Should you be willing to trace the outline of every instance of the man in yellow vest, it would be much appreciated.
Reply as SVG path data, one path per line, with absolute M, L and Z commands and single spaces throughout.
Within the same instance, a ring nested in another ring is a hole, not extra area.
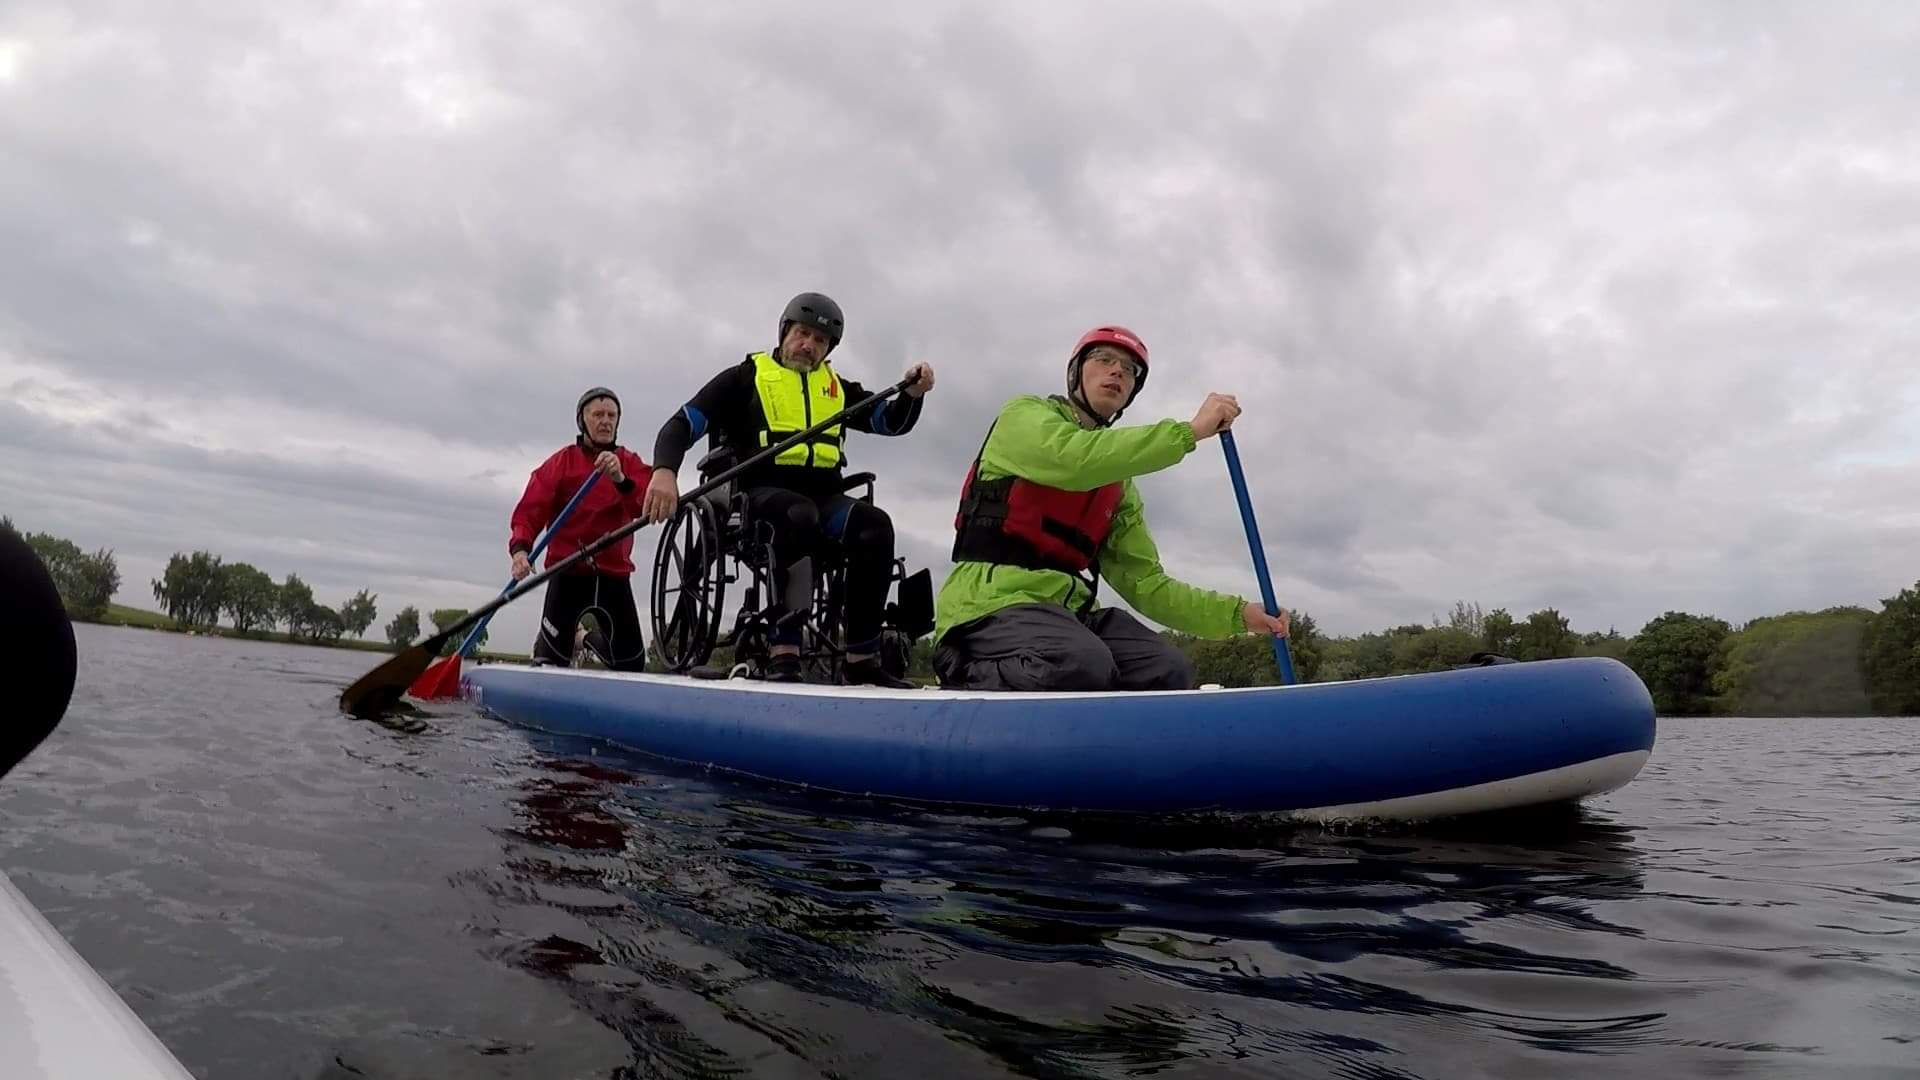
M 877 653 L 894 552 L 894 527 L 885 511 L 842 492 L 844 427 L 884 436 L 904 435 L 914 427 L 935 377 L 929 364 L 915 363 L 902 377 L 916 380 L 902 395 L 853 416 L 742 475 L 736 483 L 746 493 L 755 517 L 774 526 L 775 598 L 787 597 L 795 566 L 827 543 L 840 544 L 846 560 L 844 628 L 847 656 L 844 672 L 847 683 L 911 688 L 882 669 Z M 678 504 L 677 471 L 690 447 L 703 435 L 745 457 L 866 400 L 873 393 L 839 375 L 826 358 L 841 341 L 845 322 L 839 305 L 820 293 L 800 293 L 789 302 L 779 321 L 778 346 L 770 352 L 757 352 L 722 370 L 665 422 L 656 439 L 652 475 L 643 500 L 643 515 L 655 523 L 670 518 Z M 770 635 L 770 681 L 799 682 L 800 611 L 782 610 Z

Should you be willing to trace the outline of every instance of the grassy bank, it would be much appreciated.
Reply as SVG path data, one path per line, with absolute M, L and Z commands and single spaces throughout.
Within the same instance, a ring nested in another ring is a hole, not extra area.
M 83 620 L 103 625 L 118 626 L 256 641 L 269 641 L 281 643 L 362 651 L 391 653 L 397 651 L 387 643 L 355 638 L 343 638 L 333 641 L 315 641 L 278 632 L 254 631 L 243 633 L 224 626 L 184 628 L 166 614 L 118 604 L 109 604 L 106 614 L 98 620 Z M 528 654 L 503 652 L 482 649 L 478 655 L 488 659 L 506 661 L 526 661 Z

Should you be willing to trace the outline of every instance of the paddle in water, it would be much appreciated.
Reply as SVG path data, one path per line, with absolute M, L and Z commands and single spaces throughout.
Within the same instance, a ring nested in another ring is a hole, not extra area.
M 451 698 L 458 695 L 462 658 L 486 627 L 490 617 L 475 624 L 452 654 L 433 663 L 409 688 L 408 693 L 417 699 L 428 700 Z M 595 469 L 551 523 L 528 554 L 529 564 L 535 564 L 551 539 L 563 525 L 580 501 L 603 474 Z M 500 591 L 503 596 L 512 589 L 517 579 L 510 578 Z
M 1270 615 L 1277 615 L 1279 611 L 1241 464 L 1231 430 L 1221 429 L 1218 434 L 1238 502 L 1239 510 L 1247 537 L 1266 612 Z M 1287 638 L 1272 636 L 1271 642 L 1282 685 L 1292 685 L 1295 681 Z
M 450 640 L 492 616 L 496 611 L 584 559 L 594 555 L 644 527 L 648 521 L 638 517 L 543 570 L 531 575 L 452 625 L 407 648 L 358 679 L 343 692 L 340 701 L 342 710 L 358 718 L 373 719 L 390 710 Z M 909 377 L 863 401 L 767 447 L 679 497 L 681 505 L 698 498 L 787 449 L 804 442 L 828 428 L 843 423 L 848 416 L 881 403 L 905 391 L 915 380 Z

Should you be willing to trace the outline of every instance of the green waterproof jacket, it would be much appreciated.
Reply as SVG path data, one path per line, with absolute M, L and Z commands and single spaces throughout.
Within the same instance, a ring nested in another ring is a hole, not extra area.
M 1098 556 L 1101 577 L 1138 612 L 1159 624 L 1201 637 L 1224 638 L 1244 632 L 1242 599 L 1181 583 L 1168 576 L 1144 519 L 1143 502 L 1130 478 L 1170 467 L 1195 449 L 1196 440 L 1190 423 L 1171 419 L 1144 426 L 1090 429 L 1079 424 L 1073 407 L 1063 399 L 1028 395 L 1015 398 L 1001 410 L 982 452 L 977 475 L 981 481 L 1016 475 L 1034 483 L 1080 492 L 1123 480 L 1126 490 Z M 953 627 L 1020 603 L 1053 603 L 1077 610 L 1087 597 L 1087 584 L 1070 573 L 964 560 L 955 564 L 937 596 L 935 642 Z

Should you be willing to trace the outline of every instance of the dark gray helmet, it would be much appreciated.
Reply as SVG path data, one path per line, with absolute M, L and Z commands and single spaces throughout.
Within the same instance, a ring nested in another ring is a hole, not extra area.
M 584 422 L 584 411 L 587 405 L 592 401 L 599 398 L 611 399 L 619 410 L 624 411 L 619 398 L 611 389 L 603 386 L 596 386 L 583 393 L 578 400 L 576 407 L 576 425 L 582 435 L 587 434 Z
M 799 294 L 789 301 L 780 319 L 778 341 L 783 343 L 791 323 L 800 322 L 822 329 L 829 339 L 828 354 L 840 343 L 844 329 L 844 320 L 841 308 L 834 300 L 820 293 L 809 292 Z

